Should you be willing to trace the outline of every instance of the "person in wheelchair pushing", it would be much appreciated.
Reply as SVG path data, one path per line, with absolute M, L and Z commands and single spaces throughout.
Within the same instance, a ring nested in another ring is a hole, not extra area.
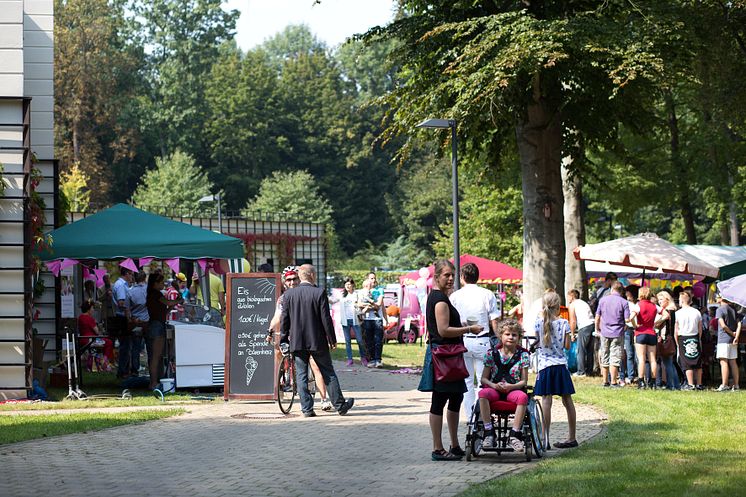
M 496 436 L 491 417 L 492 406 L 499 401 L 511 402 L 517 405 L 511 430 L 509 436 L 508 442 L 515 452 L 524 452 L 524 444 L 522 426 L 526 412 L 528 401 L 528 396 L 525 390 L 527 386 L 529 365 L 530 361 L 528 352 L 520 346 L 523 329 L 517 321 L 509 319 L 498 324 L 499 337 L 502 342 L 493 341 L 485 356 L 483 374 L 481 379 L 482 387 L 478 395 L 480 406 L 480 415 L 484 424 L 485 436 L 483 443 L 483 447 L 495 447 Z

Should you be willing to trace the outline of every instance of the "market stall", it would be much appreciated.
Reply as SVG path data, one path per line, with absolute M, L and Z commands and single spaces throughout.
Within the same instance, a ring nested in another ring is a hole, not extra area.
M 91 261 L 118 261 L 121 266 L 137 270 L 156 260 L 165 262 L 174 272 L 178 273 L 180 260 L 195 262 L 195 270 L 203 276 L 212 269 L 219 271 L 218 260 L 240 260 L 243 256 L 243 244 L 239 239 L 161 217 L 124 204 L 117 205 L 52 231 L 50 247 L 39 255 L 56 277 L 66 268 L 77 266 L 84 277 L 94 279 L 100 284 L 105 270 L 96 269 Z M 222 386 L 222 378 L 217 378 L 212 372 L 223 371 L 225 330 L 216 325 L 208 310 L 199 314 L 199 320 L 170 322 L 176 353 L 176 363 L 187 376 L 182 379 L 182 386 Z M 209 302 L 209 290 L 208 277 L 201 278 L 204 302 Z M 207 375 L 190 373 L 206 369 L 211 372 Z M 58 314 L 56 328 L 61 329 Z

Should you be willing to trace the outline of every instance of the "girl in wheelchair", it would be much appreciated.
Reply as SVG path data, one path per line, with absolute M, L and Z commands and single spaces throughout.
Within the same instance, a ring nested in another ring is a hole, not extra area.
M 517 404 L 513 424 L 509 434 L 508 443 L 515 452 L 524 452 L 524 443 L 522 429 L 528 402 L 528 396 L 525 390 L 528 382 L 529 355 L 527 351 L 520 346 L 522 332 L 522 328 L 517 321 L 509 319 L 501 322 L 498 327 L 501 343 L 494 341 L 485 356 L 483 375 L 481 379 L 482 387 L 478 395 L 479 399 L 480 415 L 484 424 L 485 434 L 483 447 L 495 447 L 496 436 L 491 417 L 492 406 L 500 401 L 505 401 Z

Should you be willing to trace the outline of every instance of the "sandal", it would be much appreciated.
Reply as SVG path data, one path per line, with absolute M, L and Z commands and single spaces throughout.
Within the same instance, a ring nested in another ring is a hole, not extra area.
M 457 461 L 461 460 L 461 457 L 455 455 L 449 452 L 445 451 L 445 449 L 439 449 L 441 450 L 431 452 L 431 457 L 433 461 Z

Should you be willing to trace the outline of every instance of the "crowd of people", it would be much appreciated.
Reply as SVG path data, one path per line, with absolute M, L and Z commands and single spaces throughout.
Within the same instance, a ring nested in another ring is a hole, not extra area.
M 156 269 L 147 274 L 143 271 L 137 272 L 120 266 L 118 279 L 111 285 L 108 275 L 104 276 L 102 287 L 97 290 L 92 279 L 84 282 L 81 313 L 78 317 L 78 330 L 80 346 L 90 350 L 89 358 L 102 370 L 110 370 L 116 364 L 117 377 L 124 380 L 133 377 L 139 377 L 141 372 L 141 355 L 145 350 L 147 354 L 146 369 L 149 375 L 149 388 L 156 388 L 163 373 L 163 355 L 166 332 L 166 322 L 170 319 L 178 319 L 185 311 L 184 302 L 200 305 L 205 301 L 201 292 L 197 272 L 193 276 L 191 285 L 187 286 L 187 276 L 180 272 L 175 273 L 168 283 L 162 270 Z M 210 306 L 225 315 L 225 291 L 221 278 L 214 274 L 210 274 Z
M 742 327 L 746 325 L 746 319 L 738 319 L 735 308 L 720 296 L 716 297 L 717 305 L 707 308 L 694 294 L 692 287 L 663 289 L 654 294 L 649 287 L 624 286 L 611 271 L 587 301 L 580 298 L 580 292 L 573 288 L 567 295 L 569 319 L 572 339 L 577 341 L 577 377 L 600 375 L 603 386 L 611 388 L 619 388 L 626 385 L 641 388 L 664 388 L 674 390 L 703 390 L 705 383 L 715 381 L 709 367 L 715 359 L 719 362 L 721 381 L 717 391 L 739 390 L 739 375 L 736 361 L 738 344 Z

